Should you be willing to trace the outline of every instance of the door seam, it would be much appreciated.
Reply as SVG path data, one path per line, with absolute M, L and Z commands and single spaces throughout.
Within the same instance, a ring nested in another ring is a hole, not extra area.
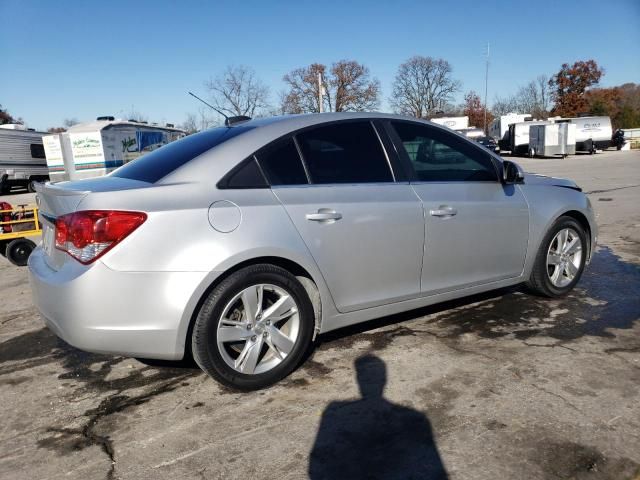
M 419 294 L 422 293 L 423 281 L 423 273 L 426 251 L 426 219 L 425 206 L 424 202 L 417 193 L 411 183 L 408 183 L 412 191 L 420 203 L 422 208 L 423 222 L 423 226 L 422 230 L 423 238 L 422 259 L 421 264 L 419 282 Z

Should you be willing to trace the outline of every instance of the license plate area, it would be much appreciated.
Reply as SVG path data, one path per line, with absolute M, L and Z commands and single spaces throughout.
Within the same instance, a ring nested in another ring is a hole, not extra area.
M 49 257 L 52 255 L 54 247 L 55 239 L 55 227 L 47 222 L 43 222 L 43 247 L 45 254 Z

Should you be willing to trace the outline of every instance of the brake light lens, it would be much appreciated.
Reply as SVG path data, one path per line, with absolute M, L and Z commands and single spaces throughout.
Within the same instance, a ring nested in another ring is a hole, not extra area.
M 55 243 L 56 249 L 66 252 L 81 263 L 86 265 L 95 261 L 133 232 L 147 219 L 147 215 L 142 212 L 112 211 L 106 210 L 89 210 L 77 212 L 57 217 L 55 227 Z

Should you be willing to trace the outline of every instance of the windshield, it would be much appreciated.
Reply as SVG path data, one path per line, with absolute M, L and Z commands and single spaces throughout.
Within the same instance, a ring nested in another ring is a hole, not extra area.
M 141 156 L 114 171 L 111 176 L 154 183 L 171 173 L 191 160 L 212 148 L 255 127 L 251 126 L 236 126 L 234 127 L 223 127 L 215 128 L 191 135 L 162 147 L 154 151 Z

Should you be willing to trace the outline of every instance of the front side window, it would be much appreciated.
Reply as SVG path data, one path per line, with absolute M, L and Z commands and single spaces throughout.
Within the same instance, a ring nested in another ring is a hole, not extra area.
M 312 183 L 317 184 L 392 182 L 393 176 L 380 142 L 370 122 L 361 122 L 339 123 L 314 128 L 296 135 Z
M 390 122 L 397 133 L 415 172 L 417 181 L 447 182 L 452 181 L 497 181 L 497 175 L 489 154 L 481 151 L 467 141 L 451 133 L 423 125 L 404 122 Z

